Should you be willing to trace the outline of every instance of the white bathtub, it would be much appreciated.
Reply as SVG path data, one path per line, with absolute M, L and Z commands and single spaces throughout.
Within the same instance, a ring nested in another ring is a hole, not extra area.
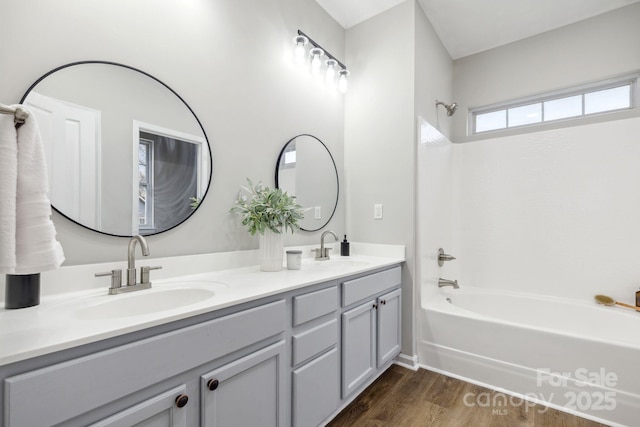
M 612 425 L 637 426 L 640 419 L 640 313 L 619 307 L 600 306 L 591 301 L 577 302 L 563 299 L 467 288 L 455 289 L 445 288 L 424 298 L 419 329 L 420 338 L 418 350 L 420 363 L 425 367 L 549 405 L 556 408 Z M 468 395 L 466 403 L 473 405 L 479 401 Z M 497 415 L 501 407 L 492 407 Z

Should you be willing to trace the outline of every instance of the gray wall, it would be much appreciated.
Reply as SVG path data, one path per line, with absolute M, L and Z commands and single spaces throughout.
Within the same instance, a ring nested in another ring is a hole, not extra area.
M 420 114 L 436 123 L 437 119 L 433 102 L 436 97 L 451 97 L 451 59 L 440 42 L 419 5 L 413 0 L 409 0 L 348 30 L 347 35 L 347 64 L 355 77 L 352 81 L 346 103 L 345 146 L 347 209 L 347 230 L 353 241 L 406 245 L 407 262 L 403 270 L 403 354 L 415 355 L 414 332 L 414 305 L 415 185 L 416 115 Z M 383 220 L 373 220 L 373 208 L 376 203 L 383 204 Z
M 228 211 L 246 177 L 273 186 L 276 160 L 281 147 L 294 135 L 308 133 L 318 136 L 332 151 L 342 180 L 344 129 L 344 97 L 338 93 L 330 93 L 291 63 L 292 39 L 299 27 L 339 58 L 344 59 L 344 29 L 312 0 L 194 0 L 186 2 L 172 2 L 112 0 L 94 1 L 72 0 L 48 1 L 26 0 L 18 2 L 3 2 L 0 28 L 0 103 L 16 103 L 31 84 L 44 73 L 60 65 L 81 60 L 98 59 L 126 64 L 150 73 L 179 93 L 200 118 L 212 147 L 214 162 L 213 183 L 200 209 L 184 224 L 171 231 L 149 238 L 151 254 L 155 257 L 238 250 L 258 247 L 258 239 L 249 235 Z M 53 218 L 69 265 L 124 260 L 126 239 L 100 235 L 82 228 L 55 214 Z M 311 244 L 319 241 L 319 233 L 300 233 L 285 238 L 285 244 Z M 340 234 L 344 229 L 344 205 L 342 197 L 336 214 L 328 227 Z
M 456 60 L 454 64 L 454 96 L 460 107 L 454 118 L 453 142 L 462 142 L 473 139 L 466 137 L 466 113 L 467 109 L 560 89 L 611 77 L 640 69 L 640 2 L 626 7 L 520 41 Z M 546 126 L 547 129 L 563 125 L 559 124 Z

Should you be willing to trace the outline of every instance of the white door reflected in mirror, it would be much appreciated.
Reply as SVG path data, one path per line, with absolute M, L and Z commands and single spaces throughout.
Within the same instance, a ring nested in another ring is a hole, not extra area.
M 210 146 L 200 122 L 191 109 L 177 93 L 150 74 L 125 65 L 99 61 L 88 61 L 64 65 L 46 74 L 30 87 L 21 102 L 33 109 L 43 137 L 50 180 L 50 198 L 53 208 L 69 219 L 84 227 L 106 234 L 118 236 L 149 235 L 169 230 L 189 218 L 198 207 L 208 190 L 213 168 Z

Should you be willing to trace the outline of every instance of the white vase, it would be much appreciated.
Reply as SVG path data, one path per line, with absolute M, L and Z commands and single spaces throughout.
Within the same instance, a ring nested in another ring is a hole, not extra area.
M 266 271 L 270 272 L 281 271 L 283 267 L 283 247 L 282 234 L 276 233 L 267 228 L 264 233 L 260 235 L 259 244 L 260 267 L 261 271 Z

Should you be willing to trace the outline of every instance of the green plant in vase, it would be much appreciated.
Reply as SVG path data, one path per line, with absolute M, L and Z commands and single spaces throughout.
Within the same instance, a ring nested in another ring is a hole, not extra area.
M 260 181 L 254 186 L 251 180 L 247 179 L 248 186 L 242 186 L 234 206 L 230 211 L 242 215 L 242 224 L 246 226 L 251 235 L 258 233 L 263 234 L 267 229 L 279 234 L 288 229 L 293 233 L 299 230 L 299 220 L 304 218 L 304 208 L 297 203 L 295 196 L 291 196 L 285 191 L 278 188 L 272 189 L 263 185 Z
M 255 186 L 251 180 L 247 179 L 248 186 L 242 186 L 234 205 L 229 212 L 241 215 L 242 222 L 252 236 L 258 233 L 260 237 L 261 267 L 262 271 L 277 271 L 282 270 L 283 250 L 281 234 L 289 230 L 293 233 L 299 230 L 299 221 L 304 218 L 304 208 L 298 204 L 295 197 L 278 188 L 272 189 L 263 185 L 259 181 Z

